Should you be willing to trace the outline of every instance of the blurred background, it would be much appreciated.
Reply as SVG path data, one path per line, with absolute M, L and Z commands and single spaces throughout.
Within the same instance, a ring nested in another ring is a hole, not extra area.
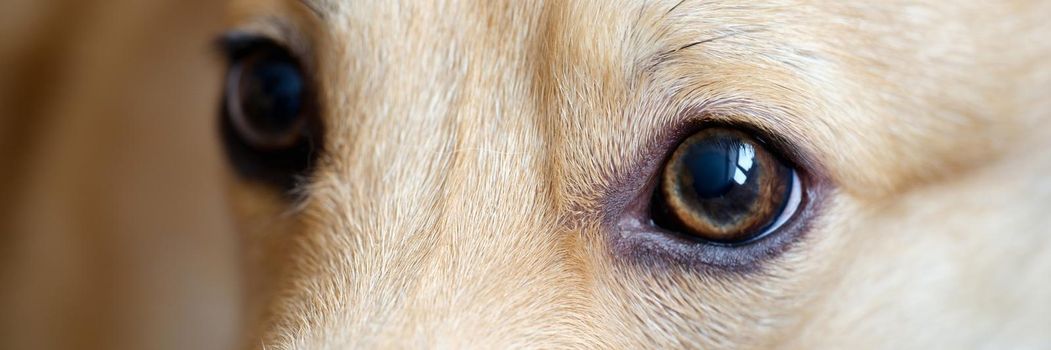
M 225 212 L 222 165 L 214 129 L 221 64 L 211 45 L 221 28 L 224 2 L 203 0 L 0 0 L 0 199 L 0 330 L 0 349 L 227 349 L 234 345 L 237 321 L 238 289 L 235 239 Z

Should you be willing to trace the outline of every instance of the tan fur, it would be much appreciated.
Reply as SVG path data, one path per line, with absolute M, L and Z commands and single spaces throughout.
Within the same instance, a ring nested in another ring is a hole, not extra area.
M 227 176 L 246 262 L 244 347 L 264 349 L 409 348 L 782 348 L 793 349 L 944 348 L 1037 349 L 1050 347 L 1051 283 L 1051 217 L 1051 40 L 1051 2 L 1039 0 L 987 2 L 782 0 L 760 1 L 449 1 L 233 0 L 226 29 L 264 35 L 292 47 L 316 76 L 326 140 L 315 172 L 301 186 L 302 201 L 292 203 L 271 188 Z M 639 264 L 612 248 L 607 197 L 631 187 L 632 171 L 648 160 L 649 148 L 679 122 L 698 119 L 750 124 L 799 146 L 807 165 L 826 189 L 807 235 L 751 272 L 704 271 L 674 264 Z
M 306 56 L 319 78 L 328 143 L 299 208 L 277 202 L 260 209 L 260 190 L 240 187 L 245 238 L 267 252 L 251 266 L 273 265 L 262 290 L 272 290 L 256 338 L 266 348 L 411 347 L 665 347 L 742 348 L 776 346 L 792 348 L 1043 347 L 1051 345 L 1041 316 L 1050 311 L 1048 284 L 1037 277 L 1050 271 L 1047 231 L 1038 224 L 1049 200 L 1047 142 L 1035 132 L 1048 124 L 1046 42 L 1037 37 L 1048 3 L 1031 1 L 986 3 L 795 1 L 490 2 L 380 2 L 316 1 L 311 3 L 251 1 L 235 5 L 234 25 L 276 34 Z M 616 180 L 639 163 L 645 146 L 679 119 L 700 117 L 750 123 L 802 145 L 833 188 L 807 239 L 753 273 L 720 275 L 673 267 L 655 268 L 629 264 L 611 253 L 604 237 L 618 233 L 603 226 L 602 196 L 618 189 Z M 705 38 L 712 40 L 684 50 L 675 49 Z

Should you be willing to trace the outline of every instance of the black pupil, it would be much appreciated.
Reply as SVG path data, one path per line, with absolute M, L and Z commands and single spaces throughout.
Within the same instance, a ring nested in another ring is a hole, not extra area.
M 698 199 L 705 199 L 716 198 L 724 196 L 736 186 L 744 185 L 751 178 L 755 168 L 755 153 L 751 146 L 730 140 L 718 139 L 713 142 L 699 142 L 691 145 L 683 159 L 683 165 L 692 178 L 691 184 Z
M 257 131 L 270 135 L 279 135 L 290 130 L 298 122 L 303 102 L 304 82 L 298 66 L 286 58 L 278 56 L 265 58 L 249 66 L 242 81 L 242 107 L 246 117 Z

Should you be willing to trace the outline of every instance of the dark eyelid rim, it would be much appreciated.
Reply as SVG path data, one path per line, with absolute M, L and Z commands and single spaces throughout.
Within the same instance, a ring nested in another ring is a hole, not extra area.
M 785 138 L 776 136 L 770 130 L 731 116 L 719 116 L 696 109 L 687 109 L 669 131 L 653 137 L 634 167 L 624 172 L 609 192 L 604 203 L 602 225 L 608 233 L 608 242 L 615 256 L 624 263 L 662 268 L 684 267 L 713 275 L 729 273 L 753 273 L 766 266 L 765 262 L 775 258 L 805 239 L 823 208 L 830 186 L 824 171 L 810 155 Z M 648 217 L 649 204 L 661 166 L 677 144 L 699 130 L 712 127 L 733 128 L 747 132 L 769 148 L 770 152 L 783 159 L 798 175 L 803 188 L 800 208 L 795 215 L 774 232 L 745 245 L 722 245 L 708 244 L 684 237 L 680 234 L 664 230 L 639 219 Z
M 671 126 L 672 134 L 664 136 L 664 144 L 660 143 L 660 135 L 652 147 L 668 149 L 703 128 L 718 126 L 737 129 L 749 133 L 756 139 L 770 148 L 771 153 L 785 160 L 799 170 L 805 171 L 808 176 L 826 179 L 828 174 L 822 163 L 815 156 L 815 151 L 802 147 L 807 143 L 801 142 L 794 142 L 784 135 L 788 130 L 781 129 L 771 124 L 780 119 L 774 116 L 767 115 L 766 109 L 735 108 L 736 112 L 732 113 L 712 112 L 719 106 L 711 106 L 686 109 L 676 123 Z M 752 102 L 740 101 L 739 104 L 749 104 Z M 719 104 L 729 104 L 729 102 L 723 102 Z
M 305 29 L 316 24 L 310 19 L 297 20 L 276 16 L 263 16 L 254 18 L 241 25 L 234 26 L 220 34 L 215 40 L 215 46 L 221 54 L 229 58 L 252 44 L 262 42 L 269 42 L 285 49 L 299 60 L 304 69 L 314 71 L 316 67 L 314 51 L 315 47 L 313 38 L 307 35 Z
M 241 31 L 231 31 L 221 35 L 215 42 L 215 46 L 227 61 L 228 64 L 233 63 L 246 56 L 254 53 L 261 47 L 284 51 L 299 61 L 303 69 L 309 69 L 305 63 L 302 56 L 291 47 L 281 40 L 276 39 L 266 35 Z
M 215 45 L 228 62 L 232 62 L 247 55 L 255 46 L 262 44 L 273 43 L 274 41 L 262 36 L 240 32 L 230 32 L 222 35 L 217 39 Z

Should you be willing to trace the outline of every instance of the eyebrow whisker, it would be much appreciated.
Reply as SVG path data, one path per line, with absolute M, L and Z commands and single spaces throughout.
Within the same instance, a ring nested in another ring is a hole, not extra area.
M 661 55 L 667 55 L 683 50 L 702 44 L 708 43 L 742 34 L 748 33 L 755 32 L 755 30 L 742 30 L 740 31 L 736 31 L 718 36 L 705 39 L 689 43 L 676 49 L 668 51 Z
M 673 6 L 665 13 L 665 17 L 667 17 L 669 15 L 687 1 L 685 0 L 680 0 L 678 3 Z
M 737 30 L 721 35 L 691 42 L 678 48 L 669 50 L 653 56 L 652 63 L 645 70 L 654 70 L 665 62 L 669 60 L 670 56 L 680 51 L 685 50 L 700 45 L 728 38 L 743 34 L 752 33 L 762 31 L 761 27 L 752 29 Z

